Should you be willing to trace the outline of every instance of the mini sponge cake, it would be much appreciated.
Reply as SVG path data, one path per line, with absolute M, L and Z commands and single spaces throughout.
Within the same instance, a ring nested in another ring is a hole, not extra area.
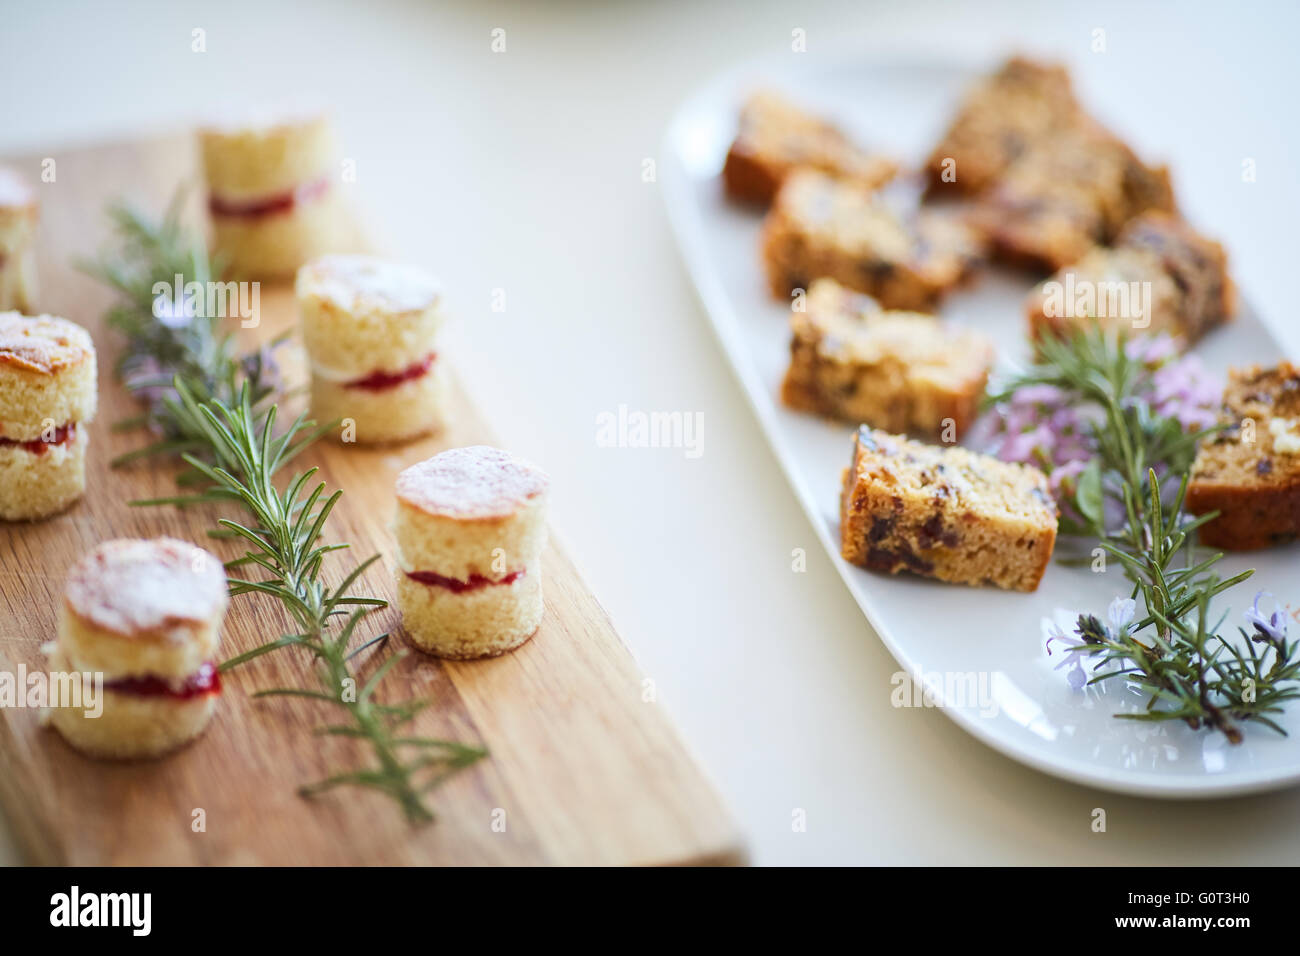
M 0 310 L 31 311 L 35 293 L 35 272 L 33 242 L 37 220 L 37 203 L 35 194 L 27 183 L 14 171 L 0 166 Z
M 40 519 L 63 510 L 80 497 L 85 487 L 85 456 L 88 438 L 84 425 L 93 418 L 96 407 L 96 354 L 89 333 L 74 323 L 50 316 L 26 317 L 16 312 L 0 313 L 0 520 Z
M 421 270 L 366 256 L 340 255 L 323 257 L 299 269 L 296 285 L 304 342 L 312 368 L 311 414 L 321 423 L 342 419 L 345 425 L 335 434 L 347 442 L 380 443 L 406 440 L 442 427 L 446 400 L 445 376 L 435 351 L 435 338 L 441 323 L 441 295 L 439 283 Z
M 543 613 L 540 555 L 546 540 L 545 510 L 548 476 L 535 466 L 493 447 L 474 446 L 449 450 L 403 471 L 396 482 L 397 508 L 395 527 L 398 552 L 397 593 L 405 627 L 417 647 L 443 658 L 464 659 L 498 655 L 521 645 L 536 631 Z
M 335 143 L 329 118 L 321 111 L 309 110 L 283 113 L 272 118 L 210 124 L 198 132 L 208 191 L 208 203 L 214 229 L 215 249 L 236 276 L 254 278 L 288 278 L 307 260 L 324 253 L 343 251 L 353 246 L 350 223 L 338 184 Z
M 50 654 L 51 671 L 102 675 L 102 712 L 94 717 L 81 708 L 57 707 L 50 711 L 50 722 L 77 749 L 96 757 L 135 758 L 158 756 L 192 740 L 204 729 L 214 709 L 221 686 L 214 662 L 227 600 L 226 574 L 218 557 L 185 541 L 162 538 L 153 540 L 112 540 L 97 546 L 71 569 L 60 614 L 58 638 Z

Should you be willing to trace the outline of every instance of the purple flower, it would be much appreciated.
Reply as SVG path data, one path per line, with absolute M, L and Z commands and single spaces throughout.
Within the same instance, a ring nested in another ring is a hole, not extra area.
M 1067 396 L 1062 390 L 1052 385 L 1040 384 L 1023 387 L 1015 392 L 1013 400 L 1016 404 L 1034 405 L 1058 405 L 1066 401 Z
M 1003 460 L 1035 464 L 1048 473 L 1053 493 L 1063 507 L 1067 505 L 1078 474 L 1096 452 L 1091 425 L 1097 411 L 1073 393 L 1050 385 L 1037 384 L 1024 386 L 998 407 L 994 420 L 982 443 Z M 1180 355 L 1177 341 L 1164 334 L 1129 340 L 1126 353 L 1145 367 L 1147 374 L 1139 377 L 1137 393 L 1128 400 L 1135 405 L 1146 404 L 1157 414 L 1174 420 L 1187 432 L 1203 430 L 1217 422 L 1222 383 L 1208 371 L 1196 355 Z M 1123 519 L 1123 508 L 1107 497 L 1107 524 Z
M 147 356 L 133 366 L 124 379 L 124 383 L 141 400 L 147 403 L 156 403 L 174 394 L 174 390 L 167 384 L 169 373 L 154 357 Z
M 1037 452 L 1041 451 L 1045 454 L 1049 454 L 1055 440 L 1054 434 L 1048 425 L 1040 424 L 1032 429 L 1008 436 L 999 451 L 999 457 L 1006 461 L 1021 462 L 1032 462 L 1037 460 Z
M 1222 393 L 1222 383 L 1205 368 L 1198 356 L 1187 355 L 1173 361 L 1169 361 L 1154 370 L 1151 381 L 1152 389 L 1150 399 L 1152 406 L 1159 414 L 1176 419 L 1188 431 L 1198 430 L 1211 426 L 1217 419 L 1217 410 Z
M 1067 462 L 1054 469 L 1049 477 L 1049 485 L 1051 493 L 1055 498 L 1060 499 L 1063 495 L 1073 491 L 1073 482 L 1085 468 L 1087 464 L 1085 460 L 1079 459 Z
M 1064 434 L 1072 434 L 1078 432 L 1082 424 L 1075 408 L 1068 405 L 1062 405 L 1052 412 L 1048 420 L 1052 428 Z
M 1177 355 L 1178 350 L 1176 342 L 1168 335 L 1161 334 L 1154 336 L 1135 338 L 1126 345 L 1126 353 L 1131 359 L 1142 362 L 1147 365 L 1157 365 L 1166 359 Z
M 1261 597 L 1266 595 L 1273 597 L 1269 592 L 1262 591 L 1257 593 L 1252 608 L 1244 612 L 1244 616 L 1248 624 L 1252 624 L 1257 634 L 1251 636 L 1252 641 L 1267 641 L 1276 645 L 1280 645 L 1287 639 L 1287 623 L 1286 616 L 1280 608 L 1274 610 L 1272 614 L 1267 618 L 1258 610 L 1258 604 Z
M 1001 460 L 1034 464 L 1044 469 L 1050 476 L 1061 467 L 1068 468 L 1062 479 L 1072 476 L 1092 455 L 1084 422 L 1073 404 L 1073 395 L 1053 385 L 1038 384 L 1026 386 L 1016 391 L 1010 400 L 998 407 L 997 426 L 988 443 Z
M 1002 406 L 997 406 L 988 413 L 980 415 L 966 433 L 965 442 L 968 446 L 981 451 L 995 454 L 1002 440 L 1003 419 L 1002 414 Z
M 1091 450 L 1080 435 L 1070 435 L 1056 445 L 1054 459 L 1056 464 L 1062 466 L 1073 463 L 1087 463 L 1092 457 Z
M 165 294 L 154 298 L 154 315 L 162 325 L 172 329 L 179 329 L 188 326 L 196 314 L 196 310 L 193 301 L 189 300 L 178 301 Z
M 1109 606 L 1108 611 L 1109 631 L 1112 639 L 1117 640 L 1125 636 L 1128 627 L 1135 617 L 1136 601 L 1130 598 L 1116 597 Z
M 1011 403 L 1000 408 L 1001 419 L 1000 424 L 1000 431 L 1007 435 L 1014 435 L 1036 427 L 1043 418 L 1042 411 L 1038 406 L 1018 403 Z
M 1064 667 L 1068 668 L 1066 676 L 1070 687 L 1077 691 L 1083 688 L 1087 681 L 1087 675 L 1083 665 L 1084 648 L 1088 645 L 1082 638 L 1072 634 L 1067 635 L 1059 625 L 1052 624 L 1049 631 L 1049 636 L 1045 644 L 1048 655 L 1052 655 L 1052 644 L 1056 642 L 1064 646 L 1065 657 L 1055 666 L 1054 670 L 1059 670 Z

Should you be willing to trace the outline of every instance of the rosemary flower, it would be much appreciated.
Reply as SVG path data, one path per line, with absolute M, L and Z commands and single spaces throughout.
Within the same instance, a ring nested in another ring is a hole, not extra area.
M 1053 625 L 1054 631 L 1046 640 L 1047 655 L 1052 655 L 1052 643 L 1058 643 L 1064 647 L 1065 657 L 1055 665 L 1055 671 L 1067 667 L 1066 678 L 1071 688 L 1077 691 L 1082 689 L 1087 682 L 1087 673 L 1083 666 L 1083 655 L 1087 650 L 1087 642 L 1073 634 L 1067 634 L 1059 626 Z
M 1119 640 L 1126 636 L 1128 628 L 1135 616 L 1137 604 L 1134 599 L 1129 598 L 1115 597 L 1108 609 L 1108 619 L 1110 626 L 1109 635 L 1112 640 Z
M 178 302 L 168 295 L 163 294 L 155 297 L 153 301 L 153 313 L 158 322 L 169 329 L 176 330 L 182 329 L 190 325 L 197 314 L 193 303 L 184 301 Z
M 1051 490 L 1067 514 L 1074 517 L 1069 501 L 1077 491 L 1075 481 L 1098 452 L 1093 429 L 1099 417 L 1098 410 L 1079 392 L 1053 384 L 1031 383 L 1015 389 L 997 404 L 994 422 L 985 426 L 987 437 L 981 444 L 989 445 L 992 453 L 1003 460 L 1037 465 L 1048 475 Z M 1125 356 L 1139 364 L 1143 372 L 1127 402 L 1130 407 L 1141 403 L 1159 416 L 1177 421 L 1188 434 L 1210 427 L 1216 420 L 1222 386 L 1195 355 L 1180 355 L 1174 340 L 1165 334 L 1135 339 L 1125 345 Z
M 1263 641 L 1281 647 L 1285 642 L 1287 635 L 1287 623 L 1286 616 L 1280 608 L 1276 608 L 1267 618 L 1258 609 L 1259 599 L 1264 596 L 1273 597 L 1269 592 L 1261 591 L 1256 594 L 1252 607 L 1243 613 L 1248 624 L 1252 625 L 1255 631 L 1251 639 L 1258 642 Z
M 1048 656 L 1053 654 L 1053 644 L 1059 645 L 1064 652 L 1063 659 L 1055 665 L 1054 670 L 1067 668 L 1066 679 L 1073 690 L 1081 690 L 1087 682 L 1088 676 L 1083 664 L 1084 655 L 1090 652 L 1089 645 L 1092 643 L 1085 634 L 1082 625 L 1084 619 L 1082 615 L 1073 633 L 1067 633 L 1063 627 L 1055 622 L 1045 622 L 1048 636 L 1045 645 Z

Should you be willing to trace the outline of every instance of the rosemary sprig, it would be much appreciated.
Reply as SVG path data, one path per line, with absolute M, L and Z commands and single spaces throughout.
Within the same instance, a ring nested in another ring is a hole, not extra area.
M 1121 677 L 1150 695 L 1145 712 L 1116 715 L 1123 718 L 1150 721 L 1183 720 L 1191 727 L 1217 729 L 1233 744 L 1243 740 L 1240 724 L 1251 720 L 1286 734 L 1272 717 L 1300 695 L 1300 650 L 1276 618 L 1272 625 L 1255 612 L 1251 633 L 1239 628 L 1242 640 L 1229 640 L 1210 616 L 1211 599 L 1251 577 L 1250 569 L 1222 580 L 1214 570 L 1223 554 L 1204 555 L 1196 545 L 1196 530 L 1216 515 L 1191 516 L 1183 509 L 1189 474 L 1198 441 L 1219 428 L 1192 430 L 1154 410 L 1148 400 L 1150 368 L 1127 348 L 1124 338 L 1092 330 L 1067 339 L 1044 339 L 1037 364 L 1012 379 L 990 402 L 1004 401 L 1026 385 L 1051 385 L 1097 412 L 1088 425 L 1095 455 L 1075 481 L 1064 483 L 1066 512 L 1060 528 L 1064 534 L 1095 537 L 1106 552 L 1118 560 L 1132 585 L 1129 604 L 1117 598 L 1106 625 L 1093 614 L 1080 614 L 1076 623 L 1077 641 L 1058 636 L 1069 654 L 1094 660 L 1092 683 Z M 1139 596 L 1144 610 L 1140 617 L 1135 610 Z
M 199 436 L 184 435 L 162 400 L 175 394 L 170 387 L 174 377 L 195 384 L 203 394 L 233 406 L 243 385 L 247 384 L 257 405 L 272 397 L 280 387 L 270 348 L 237 356 L 231 334 L 222 328 L 222 316 L 205 314 L 179 315 L 165 299 L 161 302 L 155 288 L 159 282 L 173 285 L 178 277 L 205 285 L 220 275 L 221 263 L 210 261 L 202 242 L 185 231 L 182 220 L 184 191 L 177 191 L 161 220 L 155 225 L 127 205 L 113 205 L 108 210 L 120 248 L 115 255 L 78 263 L 81 269 L 117 291 L 118 299 L 106 315 L 106 322 L 125 336 L 125 346 L 114 367 L 117 375 L 147 407 L 144 416 L 118 424 L 119 429 L 148 425 L 165 441 L 183 444 L 157 449 L 161 451 L 183 450 L 184 442 L 197 440 Z M 134 458 L 153 452 L 153 447 L 130 454 Z
M 346 784 L 375 789 L 394 799 L 413 823 L 433 820 L 424 795 L 443 780 L 485 756 L 483 750 L 454 742 L 403 734 L 403 729 L 429 702 L 423 699 L 381 704 L 374 695 L 382 679 L 407 652 L 392 653 L 361 683 L 352 663 L 363 651 L 384 649 L 388 635 L 379 635 L 352 649 L 351 640 L 367 614 L 388 604 L 382 599 L 352 593 L 352 587 L 378 558 L 375 554 L 352 569 L 336 588 L 327 587 L 320 577 L 326 556 L 348 545 L 320 543 L 327 520 L 343 492 L 327 494 L 324 482 L 312 483 L 316 468 L 294 473 L 281 492 L 276 485 L 277 473 L 332 426 L 317 426 L 302 414 L 280 432 L 276 431 L 278 380 L 268 351 L 239 356 L 217 317 L 190 316 L 186 321 L 161 322 L 154 311 L 154 282 L 173 282 L 177 275 L 206 283 L 215 273 L 201 244 L 188 238 L 181 225 L 179 197 L 157 226 L 122 206 L 111 210 L 119 246 L 117 254 L 86 267 L 117 290 L 120 297 L 106 321 L 125 335 L 126 349 L 118 370 L 128 388 L 148 404 L 148 413 L 128 424 L 147 425 L 159 436 L 155 442 L 119 460 L 176 455 L 190 467 L 177 480 L 196 491 L 133 503 L 139 506 L 237 503 L 248 515 L 246 523 L 222 517 L 210 536 L 243 539 L 248 550 L 225 566 L 229 572 L 262 571 L 257 577 L 229 577 L 230 594 L 267 594 L 280 602 L 293 622 L 294 630 L 221 664 L 227 671 L 272 651 L 295 646 L 310 653 L 321 688 L 280 687 L 257 691 L 253 697 L 293 697 L 325 702 L 342 708 L 348 722 L 320 727 L 317 734 L 354 738 L 368 743 L 375 762 L 371 767 L 336 774 L 299 790 L 306 797 Z

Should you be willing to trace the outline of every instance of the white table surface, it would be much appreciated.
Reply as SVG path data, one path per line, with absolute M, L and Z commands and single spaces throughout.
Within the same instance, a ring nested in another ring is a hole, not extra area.
M 1300 790 L 1214 803 L 1172 803 L 1123 798 L 1055 781 L 987 750 L 935 711 L 890 707 L 895 668 L 822 553 L 763 440 L 697 305 L 669 233 L 657 184 L 642 182 L 643 159 L 655 157 L 668 117 L 693 86 L 738 59 L 790 51 L 792 29 L 806 30 L 808 56 L 856 41 L 863 49 L 992 53 L 1017 48 L 1059 56 L 1072 64 L 1085 97 L 1147 155 L 1171 158 L 1184 211 L 1229 246 L 1239 283 L 1298 355 L 1293 293 L 1300 133 L 1296 120 L 1295 4 L 1093 4 L 1075 9 L 1037 2 L 912 3 L 558 4 L 43 3 L 7 8 L 0 43 L 0 80 L 7 93 L 0 152 L 43 150 L 183 125 L 201 111 L 312 91 L 335 103 L 345 154 L 355 158 L 366 208 L 397 250 L 443 275 L 456 321 L 447 348 L 505 445 L 543 464 L 555 478 L 553 523 L 659 692 L 661 702 L 733 808 L 757 863 L 1295 863 L 1300 845 Z M 703 414 L 702 455 L 688 459 L 680 449 L 604 449 L 596 443 L 596 415 L 619 408 Z M 807 572 L 791 572 L 791 549 L 807 549 Z M 206 30 L 207 53 L 191 53 L 192 29 Z M 506 30 L 506 53 L 489 50 L 495 27 Z M 1107 810 L 1107 833 L 1090 829 L 1096 807 Z M 1255 159 L 1257 182 L 1242 183 L 1243 159 Z M 506 312 L 491 311 L 493 289 L 506 290 Z M 1090 52 L 1096 29 L 1105 30 L 1106 53 Z M 806 833 L 791 828 L 794 810 L 806 811 Z M 16 859 L 0 839 L 0 862 Z

